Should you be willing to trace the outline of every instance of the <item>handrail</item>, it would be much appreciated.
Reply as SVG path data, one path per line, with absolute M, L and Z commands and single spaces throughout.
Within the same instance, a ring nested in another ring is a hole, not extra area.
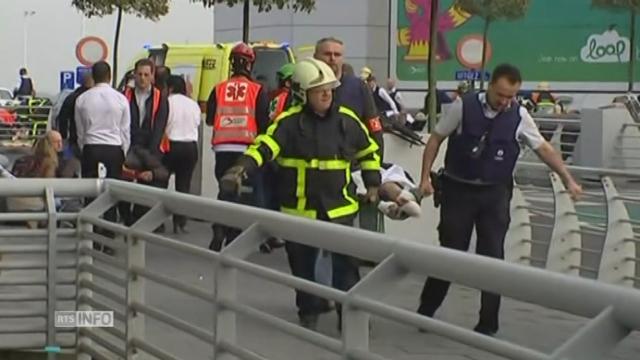
M 513 226 L 546 227 L 553 230 L 551 243 L 533 239 L 530 232 L 521 232 L 516 240 L 527 245 L 516 259 L 555 267 L 555 272 L 453 250 L 410 242 L 396 237 L 245 206 L 114 180 L 0 180 L 0 196 L 44 196 L 46 191 L 48 203 L 48 229 L 37 233 L 55 243 L 57 237 L 73 235 L 79 240 L 74 261 L 58 259 L 52 248 L 29 245 L 0 247 L 13 253 L 49 251 L 47 263 L 0 259 L 0 269 L 49 268 L 47 282 L 51 289 L 57 278 L 57 269 L 76 267 L 78 304 L 107 308 L 116 307 L 116 318 L 125 323 L 125 328 L 105 332 L 121 336 L 125 346 L 97 338 L 99 331 L 79 331 L 77 350 L 88 355 L 99 350 L 86 340 L 92 340 L 114 354 L 131 359 L 136 350 L 158 354 L 165 358 L 179 359 L 144 337 L 144 317 L 152 318 L 214 346 L 214 359 L 229 359 L 233 356 L 261 359 L 236 342 L 236 314 L 242 315 L 346 357 L 357 359 L 385 359 L 369 352 L 368 317 L 374 315 L 424 329 L 468 345 L 506 357 L 526 360 L 578 359 L 577 342 L 583 347 L 600 345 L 589 359 L 597 359 L 634 330 L 640 330 L 640 292 L 630 288 L 629 283 L 639 279 L 632 267 L 637 263 L 632 225 L 637 222 L 625 212 L 625 196 L 618 194 L 609 176 L 635 177 L 627 171 L 573 167 L 571 171 L 600 176 L 608 209 L 606 217 L 586 212 L 571 202 L 557 175 L 551 175 L 555 208 L 552 224 L 530 217 L 527 212 L 544 210 L 538 203 L 527 203 L 526 195 L 521 194 L 512 209 L 521 212 Z M 409 274 L 434 277 L 592 319 L 589 323 L 550 356 L 505 340 L 489 338 L 451 324 L 387 304 L 383 299 Z M 380 263 L 351 290 L 345 292 L 299 278 L 247 260 L 263 239 L 271 236 Z M 340 339 L 334 339 L 299 327 L 262 310 L 236 300 L 237 273 L 245 273 L 261 279 L 331 299 L 343 304 L 344 336 Z M 174 214 L 245 229 L 241 235 L 220 253 L 153 233 L 154 229 Z M 177 253 L 197 256 L 210 262 L 216 268 L 213 292 L 181 282 L 176 278 L 147 270 L 145 244 L 164 246 Z M 201 327 L 146 303 L 143 295 L 146 280 L 200 299 L 212 306 L 216 324 L 213 330 Z M 57 228 L 58 215 L 52 207 L 53 199 L 61 195 L 98 197 L 77 215 L 78 230 L 69 231 Z M 100 216 L 120 200 L 151 206 L 151 210 L 131 227 L 108 222 Z M 605 220 L 606 240 L 603 250 L 572 238 L 565 245 L 555 246 L 581 231 L 576 215 Z M 109 241 L 91 231 L 92 224 L 124 236 L 128 241 L 116 246 L 124 257 L 112 258 L 91 249 L 91 241 Z M 534 256 L 531 247 L 547 245 L 550 252 L 567 249 L 571 256 L 551 260 Z M 48 318 L 47 326 L 51 326 L 52 314 L 29 310 L 1 312 L 0 317 L 40 316 Z M 579 261 L 582 253 L 603 257 L 598 269 Z M 585 341 L 594 331 L 607 340 L 595 345 Z M 585 279 L 569 274 L 594 273 L 600 281 Z M 12 282 L 2 278 L 1 284 L 44 283 L 39 280 Z M 58 297 L 48 293 L 49 309 L 54 309 Z M 47 344 L 55 344 L 55 336 L 56 330 L 47 336 Z M 94 294 L 114 304 L 108 306 L 93 298 Z M 8 214 L 7 218 L 29 219 L 22 214 Z M 526 168 L 536 168 L 543 165 L 524 163 Z M 16 233 L 5 229 L 0 238 Z M 26 294 L 6 299 L 31 298 Z
M 640 171 L 634 170 L 622 170 L 606 168 L 597 168 L 567 165 L 567 168 L 574 174 L 603 176 L 609 176 L 640 179 Z M 548 172 L 550 171 L 547 165 L 540 163 L 520 161 L 517 165 L 517 169 L 523 169 L 544 170 Z

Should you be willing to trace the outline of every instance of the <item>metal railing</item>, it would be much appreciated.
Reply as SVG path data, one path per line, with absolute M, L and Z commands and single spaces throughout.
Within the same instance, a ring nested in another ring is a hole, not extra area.
M 557 272 L 587 277 L 614 284 L 632 287 L 640 287 L 640 213 L 640 193 L 636 183 L 640 178 L 639 171 L 569 167 L 586 188 L 582 201 L 574 203 L 569 197 L 562 182 L 556 174 L 549 174 L 549 185 L 541 185 L 536 181 L 525 184 L 526 179 L 519 179 L 520 184 L 516 185 L 511 206 L 512 220 L 505 247 L 507 258 L 513 262 L 541 267 Z M 526 175 L 536 171 L 547 174 L 546 165 L 535 163 L 520 163 L 519 170 L 527 169 Z
M 568 114 L 561 117 L 557 116 L 536 116 L 534 120 L 543 136 L 561 155 L 566 164 L 573 164 L 575 159 L 577 145 L 581 130 L 581 121 L 578 115 Z M 528 161 L 536 161 L 536 155 L 530 149 L 525 147 L 523 150 L 522 158 Z
M 627 124 L 623 124 L 617 138 L 616 144 L 613 145 L 614 149 L 612 162 L 614 167 L 626 169 L 640 169 L 640 123 L 629 123 Z
M 37 138 L 41 137 L 50 128 L 52 112 L 52 106 L 32 105 L 19 105 L 21 106 L 3 107 L 0 108 L 0 147 L 20 147 L 31 146 Z
M 77 330 L 73 345 L 82 359 L 135 359 L 138 354 L 145 353 L 159 359 L 179 359 L 171 350 L 149 340 L 145 331 L 146 320 L 151 319 L 171 327 L 173 332 L 187 334 L 211 347 L 215 359 L 267 359 L 256 351 L 240 345 L 237 317 L 244 316 L 301 340 L 340 355 L 344 359 L 386 359 L 370 351 L 369 343 L 369 318 L 373 315 L 410 326 L 420 328 L 476 348 L 512 359 L 601 359 L 632 331 L 640 328 L 640 291 L 442 248 L 422 245 L 367 231 L 289 216 L 283 214 L 117 181 L 67 180 L 21 180 L 18 185 L 10 180 L 0 180 L 0 196 L 46 196 L 47 210 L 37 214 L 4 214 L 1 220 L 46 220 L 47 230 L 30 230 L 29 234 L 47 237 L 47 242 L 36 247 L 13 247 L 13 251 L 46 251 L 46 277 L 39 282 L 48 285 L 46 311 L 29 312 L 22 310 L 0 312 L 0 317 L 37 316 L 46 318 L 46 345 L 51 359 L 55 359 L 59 344 L 59 330 L 53 326 L 53 310 L 58 308 L 60 300 L 55 297 L 56 282 L 69 282 L 58 277 L 63 268 L 76 267 L 75 277 L 77 309 L 114 310 L 117 325 L 113 328 Z M 484 336 L 442 321 L 421 316 L 412 311 L 384 303 L 384 299 L 400 281 L 410 275 L 431 276 L 589 318 L 589 322 L 550 354 L 499 339 Z M 374 261 L 381 262 L 347 293 L 302 279 L 246 260 L 263 240 L 270 236 Z M 305 329 L 262 310 L 243 303 L 238 297 L 238 273 L 249 274 L 263 280 L 298 289 L 343 304 L 343 333 L 339 339 Z M 241 228 L 243 232 L 232 244 L 218 253 L 152 232 L 173 214 L 180 214 L 195 219 Z M 177 279 L 146 268 L 147 244 L 162 247 L 210 261 L 214 269 L 213 291 L 185 283 Z M 213 311 L 214 321 L 213 328 L 204 328 L 151 305 L 144 299 L 147 280 L 205 301 Z M 77 215 L 77 226 L 74 230 L 77 249 L 75 263 L 61 264 L 55 252 L 63 248 L 58 241 L 70 234 L 58 226 L 59 220 L 76 216 L 59 214 L 54 205 L 54 197 L 86 195 L 90 197 L 101 194 Z M 130 228 L 100 218 L 104 212 L 122 200 L 151 207 L 150 211 Z M 111 257 L 93 250 L 93 242 L 115 247 L 117 256 Z M 33 278 L 18 280 L 0 278 L 0 285 L 36 282 Z M 16 230 L 1 230 L 0 237 L 16 236 Z M 115 241 L 102 235 L 107 230 L 115 234 Z M 23 264 L 15 264 L 17 269 L 32 268 Z

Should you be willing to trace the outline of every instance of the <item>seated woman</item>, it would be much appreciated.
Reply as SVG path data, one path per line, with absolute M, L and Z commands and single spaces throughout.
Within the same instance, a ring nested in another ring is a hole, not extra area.
M 394 220 L 404 220 L 410 217 L 418 217 L 422 214 L 420 204 L 421 198 L 418 189 L 410 175 L 401 167 L 393 164 L 383 163 L 381 169 L 381 185 L 379 189 L 379 193 L 380 201 L 377 208 L 388 217 Z M 358 194 L 366 194 L 366 190 L 362 181 L 360 171 L 355 171 L 352 175 L 353 181 L 356 185 Z
M 50 140 L 50 137 L 46 135 L 37 141 L 33 149 L 33 153 L 25 156 L 16 160 L 12 169 L 13 175 L 18 178 L 55 178 L 58 165 L 58 155 L 56 149 Z M 16 197 L 7 199 L 7 207 L 9 211 L 14 212 L 45 211 L 45 201 L 43 197 Z M 34 221 L 30 221 L 26 224 L 31 228 L 36 228 L 38 224 Z

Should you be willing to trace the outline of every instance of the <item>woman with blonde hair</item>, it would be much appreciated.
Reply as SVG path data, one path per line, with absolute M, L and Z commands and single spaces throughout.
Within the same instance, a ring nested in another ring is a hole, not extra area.
M 49 132 L 39 139 L 34 146 L 32 150 L 32 154 L 27 155 L 16 161 L 13 168 L 13 175 L 19 178 L 55 178 L 58 165 L 58 158 L 57 151 L 52 140 L 56 140 L 56 134 Z M 16 197 L 7 199 L 7 206 L 9 210 L 13 212 L 36 211 L 41 211 L 45 209 L 44 197 Z M 31 221 L 26 224 L 31 228 L 37 227 L 36 221 Z

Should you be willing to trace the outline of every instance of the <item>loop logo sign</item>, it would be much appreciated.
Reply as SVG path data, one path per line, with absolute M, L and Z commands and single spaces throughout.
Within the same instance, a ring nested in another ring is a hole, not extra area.
M 629 61 L 630 57 L 630 42 L 628 38 L 619 35 L 617 31 L 613 30 L 608 30 L 601 34 L 593 34 L 588 37 L 586 44 L 582 47 L 580 55 L 583 62 L 596 63 L 625 63 Z

